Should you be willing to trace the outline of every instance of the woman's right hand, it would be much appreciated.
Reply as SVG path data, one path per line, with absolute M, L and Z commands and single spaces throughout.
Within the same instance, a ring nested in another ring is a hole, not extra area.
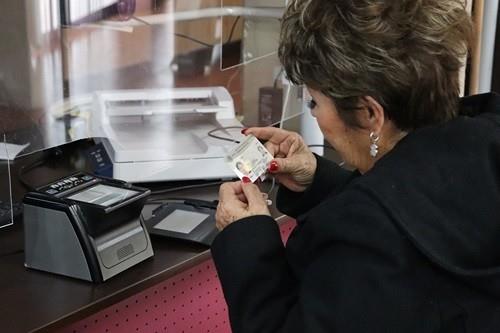
M 268 171 L 284 186 L 292 191 L 299 192 L 303 192 L 312 182 L 317 166 L 317 161 L 313 154 L 303 140 L 301 136 L 296 133 L 272 127 L 253 127 L 242 131 L 246 135 L 253 135 L 260 140 L 265 142 L 265 146 L 274 157 L 274 159 L 269 166 Z

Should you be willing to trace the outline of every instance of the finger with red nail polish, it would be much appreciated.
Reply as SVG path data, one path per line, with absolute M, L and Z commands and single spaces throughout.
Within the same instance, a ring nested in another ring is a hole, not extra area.
M 250 178 L 245 176 L 245 177 L 242 178 L 242 182 L 245 184 L 251 183 L 251 179 Z
M 241 130 L 241 134 L 246 135 L 246 130 L 247 132 L 248 128 L 244 128 Z
M 275 161 L 271 161 L 271 162 L 268 168 L 268 171 L 272 173 L 275 173 L 279 170 L 279 166 L 277 162 Z

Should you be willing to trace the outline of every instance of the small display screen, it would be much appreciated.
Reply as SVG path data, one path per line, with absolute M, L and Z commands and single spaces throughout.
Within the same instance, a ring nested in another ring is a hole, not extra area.
M 89 203 L 105 207 L 107 207 L 119 202 L 123 201 L 140 193 L 139 192 L 122 188 L 100 184 L 97 185 L 72 195 L 66 198 L 82 202 Z
M 177 209 L 163 219 L 153 227 L 155 229 L 176 232 L 186 234 L 188 234 L 192 231 L 206 219 L 210 215 L 201 213 Z

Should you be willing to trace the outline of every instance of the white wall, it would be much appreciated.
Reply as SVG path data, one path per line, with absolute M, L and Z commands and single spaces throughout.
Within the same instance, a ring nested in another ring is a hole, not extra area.
M 491 89 L 495 47 L 496 33 L 496 29 L 498 18 L 499 4 L 499 0 L 485 0 L 484 5 L 484 13 L 481 46 L 481 53 L 479 75 L 479 93 L 489 92 Z

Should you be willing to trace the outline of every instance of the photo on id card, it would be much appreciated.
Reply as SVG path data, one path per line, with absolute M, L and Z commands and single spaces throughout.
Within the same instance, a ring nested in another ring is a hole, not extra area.
M 247 177 L 253 182 L 260 178 L 264 178 L 269 164 L 273 159 L 273 157 L 260 141 L 255 136 L 249 135 L 226 156 L 226 161 L 240 179 Z

